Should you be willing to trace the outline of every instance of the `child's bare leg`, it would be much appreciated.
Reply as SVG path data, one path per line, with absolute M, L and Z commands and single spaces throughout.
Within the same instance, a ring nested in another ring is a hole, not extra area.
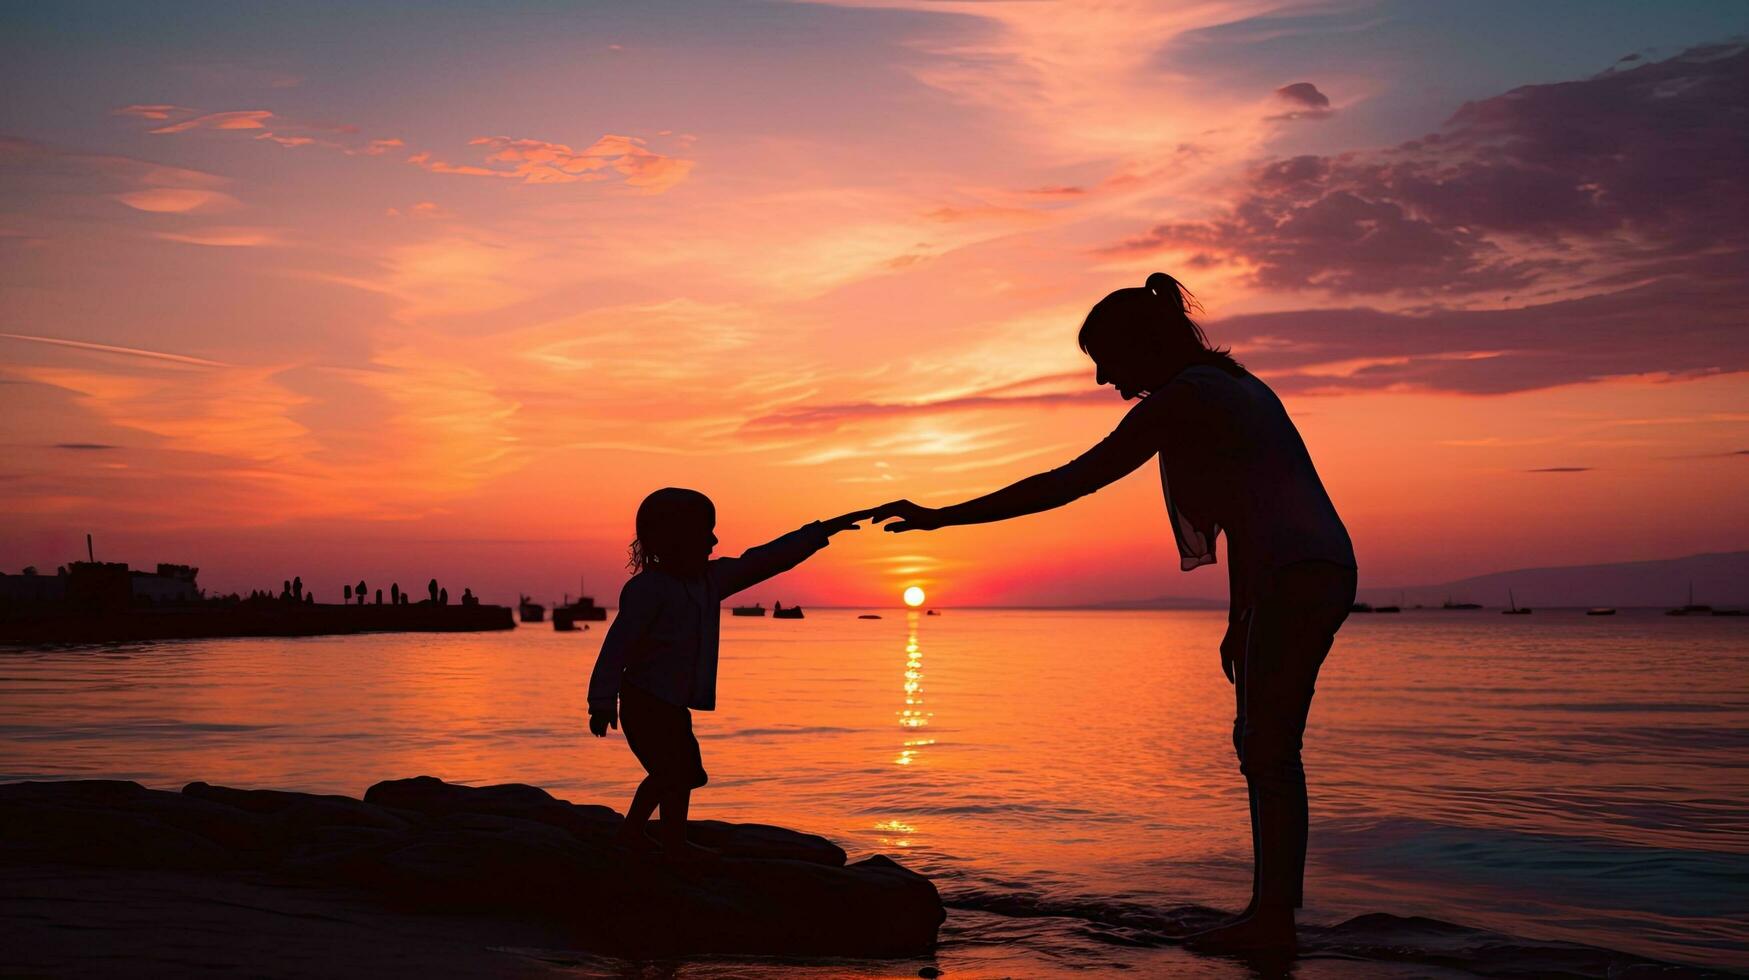
M 648 820 L 661 799 L 661 787 L 654 778 L 647 776 L 638 786 L 618 835 L 619 841 L 630 849 L 644 851 L 653 850 L 656 846 L 647 833 Z
M 659 835 L 666 855 L 679 860 L 700 861 L 712 860 L 719 856 L 716 851 L 688 842 L 686 836 L 691 788 L 683 788 L 669 791 L 663 795 L 661 805 L 662 814 Z

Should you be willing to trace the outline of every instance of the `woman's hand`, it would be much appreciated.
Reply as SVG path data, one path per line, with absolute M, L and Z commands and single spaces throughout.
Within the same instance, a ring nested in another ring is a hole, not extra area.
M 616 710 L 610 709 L 605 711 L 591 712 L 589 725 L 592 734 L 598 737 L 605 737 L 610 726 L 616 730 L 619 726 Z
M 872 522 L 879 523 L 894 518 L 899 518 L 895 522 L 882 525 L 884 530 L 892 532 L 901 532 L 913 530 L 933 530 L 943 526 L 938 509 L 924 507 L 907 500 L 897 500 L 879 506 L 864 512 Z

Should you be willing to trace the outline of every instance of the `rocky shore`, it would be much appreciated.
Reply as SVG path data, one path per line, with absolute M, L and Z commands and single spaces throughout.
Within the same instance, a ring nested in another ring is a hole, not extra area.
M 904 957 L 928 953 L 946 914 L 931 882 L 882 856 L 847 864 L 844 851 L 823 838 L 772 826 L 695 820 L 690 838 L 722 852 L 723 860 L 697 867 L 629 853 L 611 843 L 622 818 L 608 807 L 567 803 L 527 784 L 466 787 L 423 776 L 377 783 L 362 798 L 190 784 L 177 794 L 123 781 L 26 782 L 0 785 L 1 974 L 59 972 L 32 952 L 75 947 L 56 902 L 74 917 L 93 914 L 88 903 L 134 896 L 123 917 L 150 935 L 157 903 L 160 930 L 173 930 L 187 914 L 212 916 L 214 904 L 233 910 L 273 899 L 283 916 L 304 917 L 310 930 L 332 930 L 332 922 L 377 920 L 360 935 L 428 934 L 423 956 L 469 973 L 462 961 L 436 956 L 445 943 L 479 956 L 490 946 L 555 945 L 626 956 L 659 957 L 729 953 L 797 956 Z M 226 936 L 211 943 L 215 949 L 249 940 Z

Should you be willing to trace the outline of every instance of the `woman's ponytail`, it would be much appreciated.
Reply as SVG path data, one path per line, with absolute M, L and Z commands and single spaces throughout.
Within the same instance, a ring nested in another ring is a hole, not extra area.
M 1154 272 L 1147 277 L 1144 288 L 1172 304 L 1180 314 L 1188 316 L 1192 309 L 1202 311 L 1190 291 L 1172 276 L 1163 272 Z
M 1078 339 L 1082 350 L 1088 352 L 1097 335 L 1112 338 L 1126 348 L 1137 351 L 1162 344 L 1171 356 L 1179 356 L 1193 363 L 1211 364 L 1235 375 L 1244 373 L 1244 368 L 1232 357 L 1229 349 L 1212 346 L 1191 314 L 1203 312 L 1200 305 L 1185 286 L 1166 272 L 1154 272 L 1147 277 L 1142 288 L 1120 289 L 1110 294 L 1092 309 L 1084 322 Z

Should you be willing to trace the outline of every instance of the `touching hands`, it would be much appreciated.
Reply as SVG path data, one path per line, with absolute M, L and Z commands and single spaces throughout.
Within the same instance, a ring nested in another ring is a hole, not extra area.
M 938 510 L 918 505 L 908 500 L 897 500 L 876 507 L 862 513 L 875 524 L 895 518 L 899 519 L 883 525 L 883 529 L 890 532 L 901 532 L 915 530 L 933 530 L 943 526 Z
M 605 711 L 591 711 L 589 725 L 591 732 L 597 737 L 605 737 L 609 727 L 618 728 L 617 710 L 609 709 Z

